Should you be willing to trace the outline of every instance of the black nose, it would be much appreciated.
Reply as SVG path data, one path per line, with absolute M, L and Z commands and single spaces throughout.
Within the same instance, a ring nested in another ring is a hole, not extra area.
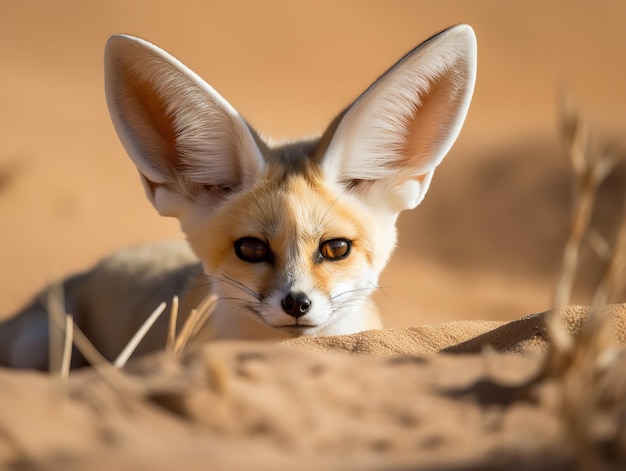
M 290 292 L 282 301 L 281 305 L 285 313 L 296 318 L 300 317 L 308 313 L 311 308 L 312 302 L 305 293 L 299 292 Z

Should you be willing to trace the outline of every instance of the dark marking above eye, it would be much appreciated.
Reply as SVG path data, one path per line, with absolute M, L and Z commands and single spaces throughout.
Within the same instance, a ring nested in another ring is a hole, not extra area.
M 239 259 L 249 263 L 257 263 L 266 262 L 271 263 L 273 260 L 273 253 L 272 253 L 268 243 L 259 239 L 252 237 L 246 237 L 236 240 L 234 244 L 235 253 Z
M 345 258 L 350 254 L 352 245 L 351 241 L 343 238 L 337 238 L 335 239 L 331 239 L 321 242 L 319 248 L 319 252 L 322 258 L 326 260 L 339 260 Z

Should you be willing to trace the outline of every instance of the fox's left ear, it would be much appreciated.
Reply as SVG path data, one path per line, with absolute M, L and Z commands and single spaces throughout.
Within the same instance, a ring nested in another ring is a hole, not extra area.
M 331 126 L 327 132 L 328 147 L 322 158 L 322 165 L 328 178 L 340 183 L 379 208 L 394 213 L 417 206 L 422 200 L 428 188 L 435 168 L 443 159 L 457 138 L 465 119 L 473 92 L 476 74 L 477 50 L 475 34 L 470 26 L 458 25 L 442 32 L 426 41 L 410 52 L 369 87 Z

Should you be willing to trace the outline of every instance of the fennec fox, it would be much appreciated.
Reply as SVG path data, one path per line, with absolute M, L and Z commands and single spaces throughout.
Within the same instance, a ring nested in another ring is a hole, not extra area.
M 401 211 L 416 207 L 424 197 L 435 170 L 458 137 L 473 94 L 476 70 L 476 42 L 473 30 L 465 24 L 442 31 L 407 54 L 334 119 L 320 137 L 282 144 L 267 143 L 220 94 L 174 57 L 142 39 L 121 35 L 111 37 L 105 49 L 106 98 L 114 126 L 129 156 L 136 165 L 147 196 L 160 215 L 177 218 L 193 254 L 184 247 L 169 245 L 127 251 L 111 257 L 93 270 L 63 282 L 69 311 L 103 355 L 113 359 L 155 305 L 177 293 L 183 297 L 182 317 L 210 291 L 220 298 L 207 330 L 212 338 L 267 339 L 352 333 L 381 326 L 370 298 L 396 243 L 396 218 Z M 0 328 L 0 362 L 14 366 L 46 368 L 47 362 L 47 322 L 42 304 L 36 301 Z M 165 318 L 147 337 L 138 352 L 152 351 L 165 345 Z

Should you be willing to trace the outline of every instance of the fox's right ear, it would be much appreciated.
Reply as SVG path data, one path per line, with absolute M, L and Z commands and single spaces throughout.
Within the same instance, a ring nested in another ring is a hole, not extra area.
M 209 208 L 218 203 L 227 194 L 247 187 L 258 177 L 264 166 L 264 161 L 251 129 L 233 107 L 209 85 L 179 61 L 153 44 L 133 36 L 117 35 L 109 39 L 105 52 L 105 85 L 108 108 L 115 128 L 123 145 L 140 172 L 147 196 L 161 215 L 182 218 L 187 210 L 200 201 Z

